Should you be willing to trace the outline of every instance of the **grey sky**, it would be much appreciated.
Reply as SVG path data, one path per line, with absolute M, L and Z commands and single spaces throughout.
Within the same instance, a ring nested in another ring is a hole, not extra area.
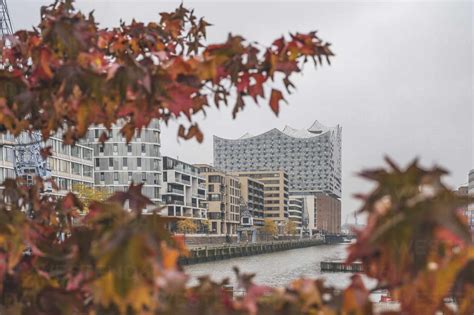
M 353 193 L 367 191 L 371 186 L 353 175 L 362 168 L 381 166 L 384 154 L 403 165 L 418 156 L 423 165 L 430 166 L 437 163 L 452 171 L 448 181 L 453 187 L 466 183 L 469 169 L 473 167 L 473 88 L 472 55 L 473 42 L 472 29 L 473 10 L 471 1 L 394 1 L 351 1 L 275 2 L 185 1 L 185 5 L 194 8 L 198 16 L 204 16 L 215 25 L 208 30 L 209 42 L 224 41 L 228 32 L 240 34 L 250 40 L 255 40 L 265 44 L 287 32 L 318 30 L 321 37 L 333 44 L 333 49 L 337 56 L 333 60 L 333 65 L 316 70 L 309 64 L 303 74 L 294 76 L 298 91 L 288 97 L 289 105 L 283 107 L 279 117 L 275 117 L 267 106 L 250 105 L 233 121 L 229 109 L 221 110 L 209 109 L 207 117 L 198 119 L 205 134 L 204 144 L 198 144 L 194 141 L 177 141 L 176 135 L 177 125 L 163 126 L 162 139 L 162 153 L 191 162 L 212 162 L 212 134 L 234 139 L 247 132 L 257 135 L 274 127 L 281 128 L 288 125 L 298 128 L 308 127 L 316 119 L 327 125 L 342 124 L 343 131 L 343 216 L 357 208 L 359 203 L 351 198 Z M 118 25 L 120 18 L 128 21 L 133 17 L 143 21 L 158 20 L 158 12 L 172 9 L 181 1 L 156 1 L 78 0 L 78 6 L 86 11 L 95 9 L 97 21 L 106 26 Z M 8 0 L 15 29 L 25 28 L 38 23 L 40 6 L 52 1 Z

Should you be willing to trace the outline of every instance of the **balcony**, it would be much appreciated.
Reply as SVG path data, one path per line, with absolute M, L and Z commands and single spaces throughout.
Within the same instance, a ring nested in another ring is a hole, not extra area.
M 184 205 L 184 201 L 178 200 L 165 200 L 164 202 L 168 205 Z
M 182 195 L 184 194 L 184 190 L 182 190 L 174 188 L 168 188 L 167 191 L 167 193 L 172 194 L 178 194 Z
M 180 178 L 176 178 L 176 181 L 180 183 L 187 184 L 185 185 L 190 185 L 191 183 L 191 181 L 189 180 L 184 179 Z

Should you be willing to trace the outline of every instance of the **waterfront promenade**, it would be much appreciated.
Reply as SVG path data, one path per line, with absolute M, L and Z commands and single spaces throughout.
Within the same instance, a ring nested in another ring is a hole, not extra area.
M 270 253 L 274 252 L 321 245 L 324 245 L 324 240 L 318 239 L 303 239 L 299 240 L 293 240 L 273 241 L 253 243 L 241 243 L 201 246 L 194 246 L 189 248 L 189 255 L 180 259 L 181 264 L 186 265 L 212 261 L 229 259 L 237 257 L 251 256 Z

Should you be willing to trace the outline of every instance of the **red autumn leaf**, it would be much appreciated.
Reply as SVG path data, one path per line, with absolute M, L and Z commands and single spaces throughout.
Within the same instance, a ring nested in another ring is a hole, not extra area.
M 250 76 L 248 73 L 244 73 L 239 79 L 239 81 L 237 84 L 237 90 L 239 93 L 242 92 L 246 91 L 250 83 Z
M 42 48 L 39 52 L 39 57 L 37 69 L 36 74 L 40 79 L 44 79 L 45 80 L 50 79 L 53 77 L 53 73 L 51 67 L 50 67 L 52 60 L 51 61 L 52 53 L 46 48 Z
M 169 109 L 171 113 L 173 113 L 177 118 L 181 113 L 188 117 L 190 117 L 192 113 L 193 103 L 193 97 L 192 95 L 198 91 L 196 88 L 181 84 L 174 83 L 167 86 L 166 91 L 166 96 L 162 98 L 164 103 L 164 106 Z
M 277 116 L 279 112 L 279 105 L 280 101 L 284 100 L 283 96 L 281 91 L 274 89 L 272 89 L 271 94 L 270 101 L 269 103 L 272 110 Z

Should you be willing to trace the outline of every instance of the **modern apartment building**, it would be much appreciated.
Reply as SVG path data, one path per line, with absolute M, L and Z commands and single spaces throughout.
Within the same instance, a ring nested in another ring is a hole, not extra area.
M 239 180 L 240 184 L 240 189 L 242 198 L 253 219 L 253 224 L 256 226 L 263 226 L 264 222 L 264 184 L 261 182 L 251 177 L 237 174 L 232 174 L 237 176 Z
M 211 233 L 223 235 L 235 235 L 237 232 L 237 228 L 240 222 L 241 198 L 240 185 L 239 178 L 235 176 L 228 174 L 209 165 L 205 164 L 194 164 L 198 168 L 200 174 L 205 178 L 208 192 L 207 198 L 208 220 L 210 221 Z
M 282 225 L 285 224 L 288 219 L 289 189 L 288 174 L 281 170 L 277 171 L 244 171 L 231 173 L 237 176 L 243 176 L 253 178 L 264 184 L 264 218 L 270 218 L 278 224 Z
M 300 200 L 303 202 L 302 217 L 302 222 L 306 222 L 306 227 L 311 236 L 312 235 L 318 233 L 317 222 L 317 215 L 316 208 L 317 206 L 315 193 L 307 192 L 299 193 L 294 193 L 290 194 L 290 200 Z
M 164 156 L 162 160 L 163 162 L 163 179 L 162 186 L 163 186 L 161 199 L 165 207 L 162 211 L 162 215 L 171 217 L 186 218 L 192 219 L 198 226 L 198 232 L 206 232 L 207 225 L 204 221 L 207 220 L 206 197 L 207 197 L 206 188 L 206 179 L 199 174 L 199 169 L 192 165 L 170 157 Z
M 234 172 L 260 170 L 285 170 L 289 176 L 290 191 L 320 191 L 338 198 L 341 198 L 341 144 L 342 130 L 341 126 L 327 127 L 316 121 L 307 129 L 296 129 L 286 126 L 283 130 L 273 129 L 257 136 L 247 134 L 237 139 L 223 139 L 214 135 L 214 166 L 225 171 Z
M 299 232 L 300 232 L 303 226 L 304 204 L 304 198 L 302 197 L 297 197 L 290 195 L 289 200 L 289 220 L 293 221 L 296 225 Z
M 148 127 L 143 129 L 127 144 L 125 139 L 121 134 L 119 125 L 113 126 L 108 139 L 104 144 L 100 143 L 99 139 L 105 128 L 97 126 L 89 129 L 87 136 L 87 144 L 93 148 L 94 156 L 94 181 L 96 186 L 108 188 L 111 192 L 127 190 L 131 182 L 144 184 L 142 193 L 156 203 L 160 202 L 161 175 L 160 134 L 160 129 L 158 121 L 153 121 Z
M 291 198 L 302 198 L 304 203 L 303 218 L 307 220 L 308 228 L 311 234 L 321 233 L 326 234 L 337 234 L 341 232 L 341 203 L 339 199 L 335 198 L 331 195 L 321 192 L 313 191 L 315 192 L 300 192 L 291 194 Z
M 47 161 L 51 171 L 51 175 L 57 187 L 52 193 L 63 195 L 73 190 L 75 185 L 81 185 L 92 186 L 94 182 L 93 173 L 93 149 L 81 143 L 72 146 L 64 145 L 61 137 L 58 135 L 47 140 L 44 146 L 51 146 L 52 156 L 48 157 Z M 16 178 L 14 167 L 14 154 L 13 147 L 15 144 L 15 140 L 13 136 L 9 134 L 0 135 L 0 143 L 3 145 L 0 148 L 0 182 L 2 182 L 7 178 Z

